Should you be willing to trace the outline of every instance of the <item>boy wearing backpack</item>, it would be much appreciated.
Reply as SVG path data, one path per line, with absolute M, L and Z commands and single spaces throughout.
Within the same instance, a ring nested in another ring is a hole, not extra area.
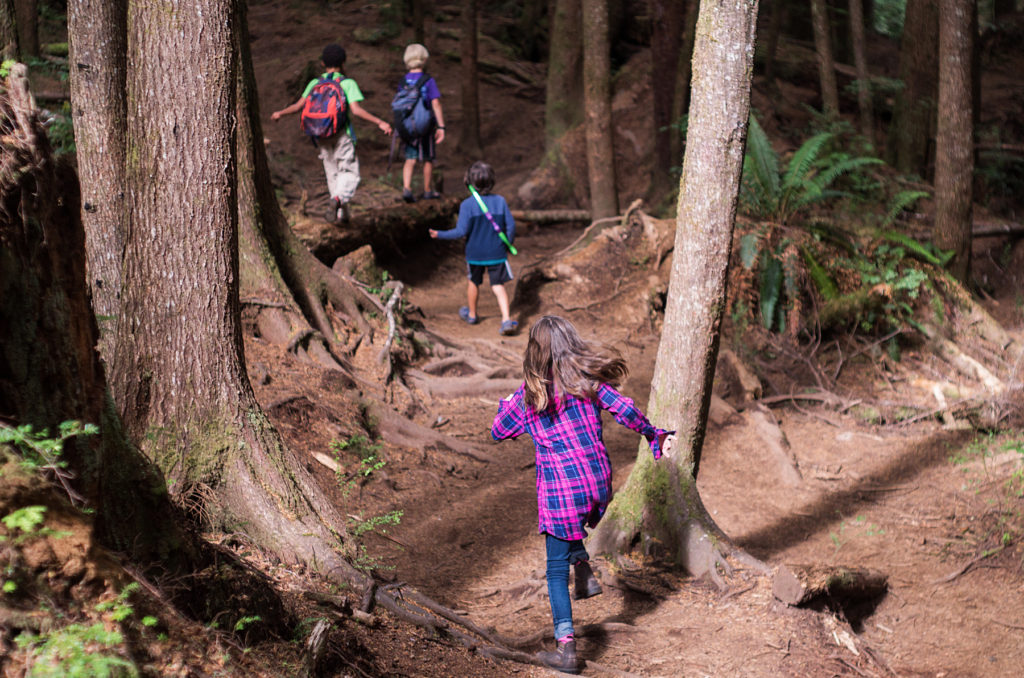
M 409 71 L 403 78 L 392 104 L 395 129 L 405 144 L 405 162 L 403 168 L 403 199 L 410 203 L 416 200 L 411 190 L 412 177 L 417 160 L 423 163 L 423 199 L 436 199 L 441 196 L 431 187 L 433 164 L 437 144 L 444 140 L 445 129 L 439 89 L 435 80 L 423 71 L 429 56 L 427 49 L 421 44 L 414 43 L 407 46 L 403 59 Z
M 364 98 L 356 82 L 342 74 L 347 52 L 339 45 L 332 43 L 323 48 L 322 62 L 325 72 L 307 85 L 300 98 L 290 106 L 272 113 L 271 119 L 277 121 L 283 116 L 302 111 L 299 123 L 318 148 L 318 156 L 323 164 L 331 198 L 326 217 L 329 222 L 340 223 L 347 221 L 350 215 L 348 204 L 355 192 L 360 180 L 359 164 L 355 153 L 354 136 L 349 113 L 373 123 L 385 134 L 390 135 L 392 130 L 388 123 L 365 110 L 360 103 Z

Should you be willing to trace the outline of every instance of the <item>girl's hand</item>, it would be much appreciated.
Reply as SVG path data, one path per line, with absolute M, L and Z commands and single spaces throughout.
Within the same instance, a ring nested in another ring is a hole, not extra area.
M 429 234 L 431 238 L 437 238 L 438 232 L 438 231 L 433 229 L 429 229 Z
M 677 439 L 676 434 L 667 434 L 658 442 L 663 456 L 670 458 L 674 450 Z

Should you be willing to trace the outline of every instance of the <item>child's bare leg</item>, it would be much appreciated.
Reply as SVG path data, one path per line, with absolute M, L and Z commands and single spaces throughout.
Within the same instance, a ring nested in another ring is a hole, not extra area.
M 503 284 L 499 285 L 492 285 L 491 289 L 495 296 L 501 313 L 503 322 L 510 320 L 510 306 L 508 296 Z
M 411 183 L 416 161 L 415 159 L 406 159 L 403 168 L 403 188 L 411 191 Z
M 424 192 L 431 192 L 434 190 L 432 186 L 432 174 L 433 164 L 430 160 L 423 163 L 423 174 Z
M 472 319 L 477 317 L 477 306 L 479 294 L 478 286 L 474 284 L 472 280 L 467 280 L 467 306 L 469 310 L 469 315 Z

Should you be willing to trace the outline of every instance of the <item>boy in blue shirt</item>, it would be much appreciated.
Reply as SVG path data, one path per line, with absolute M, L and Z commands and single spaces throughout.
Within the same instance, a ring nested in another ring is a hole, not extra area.
M 440 239 L 451 240 L 466 237 L 466 255 L 468 275 L 467 296 L 468 305 L 460 308 L 459 316 L 469 324 L 477 324 L 477 303 L 484 272 L 488 273 L 491 289 L 497 300 L 502 317 L 500 335 L 514 335 L 518 327 L 518 322 L 510 318 L 509 299 L 503 284 L 514 279 L 507 258 L 508 250 L 481 208 L 472 196 L 462 202 L 456 228 L 444 231 L 430 230 L 430 237 Z M 471 166 L 465 176 L 465 183 L 475 187 L 499 228 L 503 230 L 509 242 L 514 242 L 515 223 L 503 196 L 489 193 L 495 184 L 495 173 L 489 164 L 478 161 Z
M 331 200 L 327 212 L 328 222 L 341 223 L 349 219 L 349 202 L 352 198 L 360 181 L 360 171 L 355 149 L 350 119 L 345 128 L 331 137 L 314 139 L 325 171 Z M 345 96 L 348 110 L 356 116 L 372 122 L 385 134 L 390 135 L 392 131 L 390 124 L 365 110 L 359 103 L 364 98 L 355 80 L 345 77 L 341 72 L 346 60 L 346 52 L 340 45 L 332 43 L 325 47 L 322 54 L 322 62 L 325 72 L 321 77 L 339 81 Z M 316 78 L 309 83 L 298 100 L 290 106 L 272 113 L 271 118 L 275 122 L 283 116 L 301 111 L 310 93 L 320 79 Z

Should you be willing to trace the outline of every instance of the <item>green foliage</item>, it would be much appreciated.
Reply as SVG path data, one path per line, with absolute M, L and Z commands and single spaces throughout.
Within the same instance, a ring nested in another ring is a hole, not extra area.
M 380 453 L 383 444 L 379 442 L 373 442 L 364 434 L 355 434 L 346 439 L 333 441 L 329 444 L 335 452 L 335 458 L 340 464 L 344 464 L 339 452 L 345 452 L 358 459 L 358 467 L 351 473 L 340 467 L 336 472 L 337 481 L 346 496 L 361 480 L 371 477 L 373 473 L 381 469 L 386 465 L 386 461 Z
M 46 134 L 56 155 L 74 153 L 76 149 L 70 102 L 64 102 L 59 113 L 48 111 L 48 115 L 45 121 Z
M 14 64 L 17 63 L 15 59 L 8 59 L 1 62 L 0 65 L 0 78 L 6 78 L 10 75 L 10 71 Z
M 780 164 L 780 160 L 755 116 L 751 114 L 747 142 L 747 151 L 744 159 L 740 201 L 741 210 L 754 217 L 785 225 L 793 218 L 813 205 L 848 194 L 831 188 L 841 176 L 857 173 L 860 168 L 883 162 L 876 158 L 861 156 L 855 157 L 843 152 L 834 152 L 823 155 L 826 148 L 837 138 L 834 132 L 821 132 L 808 139 L 792 154 L 784 170 Z
M 350 517 L 350 532 L 352 536 L 357 538 L 369 532 L 375 532 L 379 529 L 383 534 L 387 529 L 380 529 L 390 525 L 396 525 L 400 523 L 401 519 L 404 514 L 404 510 L 395 510 L 379 516 L 372 516 L 366 519 Z
M 134 611 L 128 602 L 128 598 L 140 587 L 136 582 L 125 587 L 115 600 L 102 603 L 95 607 L 96 611 L 106 615 L 108 622 L 97 622 L 89 625 L 74 623 L 55 630 L 39 634 L 24 632 L 15 638 L 15 644 L 21 649 L 27 651 L 32 659 L 27 675 L 34 678 L 89 678 L 133 676 L 140 675 L 134 663 L 117 653 L 125 639 L 119 630 L 110 630 L 107 624 L 124 622 Z
M 899 39 L 903 32 L 906 0 L 874 0 L 872 14 L 872 27 L 875 32 L 893 39 Z
M 928 275 L 908 261 L 906 251 L 903 247 L 882 242 L 868 255 L 839 259 L 839 265 L 846 265 L 859 275 L 862 286 L 878 289 L 883 300 L 879 307 L 866 307 L 860 319 L 860 328 L 865 332 L 901 328 L 907 323 L 913 323 L 913 311 L 912 302 L 918 298 L 923 285 L 928 281 Z
M 71 420 L 60 423 L 56 437 L 50 437 L 48 429 L 33 433 L 33 427 L 29 425 L 13 427 L 0 423 L 0 444 L 10 444 L 18 450 L 22 459 L 22 465 L 27 468 L 39 471 L 66 469 L 66 462 L 59 459 L 65 444 L 69 439 L 78 436 L 96 435 L 99 431 L 98 427 L 92 424 L 83 424 L 78 421 Z

